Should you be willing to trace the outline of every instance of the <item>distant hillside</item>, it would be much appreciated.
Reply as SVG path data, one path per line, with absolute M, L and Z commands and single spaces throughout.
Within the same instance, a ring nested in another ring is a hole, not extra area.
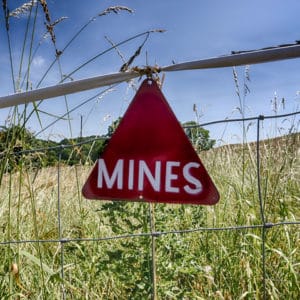
M 260 140 L 259 144 L 262 145 L 273 146 L 273 147 L 277 146 L 281 146 L 285 145 L 289 143 L 298 144 L 299 146 L 300 142 L 300 132 L 296 132 L 298 133 L 294 133 L 277 137 Z M 244 144 L 240 143 L 235 143 L 233 144 L 229 144 L 218 146 L 213 149 L 217 150 L 215 149 L 232 148 L 230 149 L 240 148 Z M 256 141 L 252 141 L 252 142 L 245 143 L 247 146 L 252 148 L 255 147 L 256 149 Z
M 276 161 L 279 157 L 283 157 L 298 161 L 300 160 L 300 132 L 282 136 L 274 138 L 261 140 L 259 143 L 259 147 L 260 155 L 267 157 Z M 206 151 L 200 153 L 201 158 L 211 160 L 212 157 L 221 156 L 226 160 L 230 157 L 235 157 L 241 160 L 243 155 L 250 156 L 252 160 L 256 160 L 257 146 L 257 142 L 249 142 L 251 143 L 239 144 L 230 144 L 217 147 L 210 150 Z

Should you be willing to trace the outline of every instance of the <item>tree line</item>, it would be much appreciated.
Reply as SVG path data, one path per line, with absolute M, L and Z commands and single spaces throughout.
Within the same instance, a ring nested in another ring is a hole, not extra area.
M 1 166 L 2 170 L 10 170 L 21 164 L 36 167 L 42 167 L 53 166 L 59 161 L 65 164 L 70 165 L 91 163 L 95 162 L 105 147 L 108 141 L 121 121 L 121 117 L 112 123 L 107 129 L 107 133 L 101 136 L 92 136 L 72 138 L 65 138 L 60 141 L 45 140 L 35 137 L 33 133 L 27 129 L 19 125 L 15 125 L 8 127 L 0 126 L 0 152 Z M 197 152 L 211 149 L 215 145 L 215 140 L 209 138 L 209 131 L 198 126 L 196 122 L 192 121 L 182 124 L 187 135 Z

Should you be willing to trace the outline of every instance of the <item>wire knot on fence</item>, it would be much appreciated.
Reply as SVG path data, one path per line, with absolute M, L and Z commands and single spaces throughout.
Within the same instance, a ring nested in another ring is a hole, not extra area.
M 153 78 L 155 74 L 157 77 L 157 74 L 161 72 L 161 68 L 158 66 L 157 65 L 153 66 L 147 66 L 149 65 L 142 67 L 140 67 L 136 66 L 131 68 L 131 71 L 136 72 L 140 75 L 140 77 L 146 76 L 148 78 Z

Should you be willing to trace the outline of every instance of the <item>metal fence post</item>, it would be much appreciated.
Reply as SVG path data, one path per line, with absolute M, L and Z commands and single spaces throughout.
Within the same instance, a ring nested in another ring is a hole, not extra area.
M 63 146 L 60 147 L 60 148 L 57 166 L 57 194 L 58 192 L 57 201 L 57 210 L 58 226 L 58 230 L 60 245 L 60 258 L 61 265 L 60 276 L 62 281 L 61 286 L 62 299 L 64 300 L 66 299 L 64 283 L 64 241 L 62 237 L 62 233 L 61 214 L 61 210 L 60 191 L 60 169 Z
M 155 237 L 156 239 L 155 226 L 155 214 L 154 203 L 150 203 L 149 206 L 150 227 L 151 233 L 151 252 L 152 272 L 152 300 L 157 300 L 157 289 L 156 270 L 156 244 Z

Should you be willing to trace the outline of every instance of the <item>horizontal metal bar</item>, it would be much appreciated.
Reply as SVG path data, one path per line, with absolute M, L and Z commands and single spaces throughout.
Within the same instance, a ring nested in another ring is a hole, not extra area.
M 161 68 L 162 71 L 177 71 L 198 69 L 219 68 L 235 66 L 255 64 L 288 59 L 296 58 L 300 57 L 300 44 L 297 44 L 290 46 L 265 49 L 249 52 L 245 52 L 212 58 L 195 61 L 181 63 L 168 66 Z
M 31 91 L 19 93 L 7 96 L 0 97 L 0 108 L 4 108 L 36 101 L 60 96 L 96 88 L 126 81 L 140 76 L 140 72 L 131 71 L 123 72 L 100 76 L 64 83 Z M 200 69 L 217 68 L 253 64 L 289 59 L 300 57 L 300 44 L 294 44 L 296 45 L 266 49 L 248 52 L 243 52 L 236 54 L 193 61 L 163 67 L 159 69 L 165 72 Z
M 107 75 L 98 76 L 90 78 L 69 82 L 47 87 L 25 92 L 18 93 L 8 96 L 0 97 L 0 108 L 10 107 L 13 106 L 32 102 L 74 93 L 88 90 L 111 85 L 132 79 L 136 77 L 141 76 L 136 72 L 125 72 L 121 73 L 115 73 Z

